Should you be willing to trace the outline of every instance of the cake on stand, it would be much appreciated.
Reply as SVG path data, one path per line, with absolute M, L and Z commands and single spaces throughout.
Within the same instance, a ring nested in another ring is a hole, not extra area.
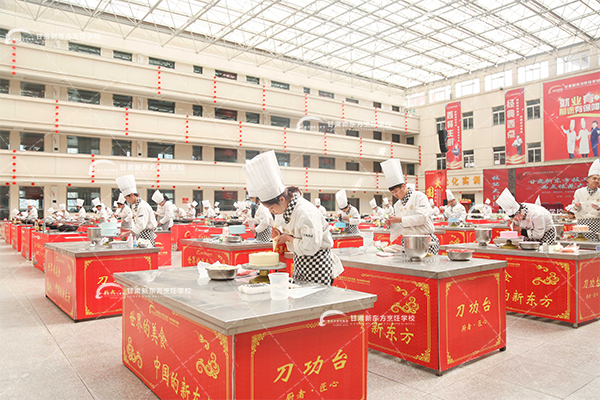
M 249 262 L 242 265 L 242 268 L 249 270 L 259 270 L 259 275 L 251 279 L 249 283 L 269 283 L 270 281 L 268 275 L 270 270 L 277 270 L 286 269 L 286 264 L 279 262 L 279 253 L 271 252 L 257 252 L 249 255 Z

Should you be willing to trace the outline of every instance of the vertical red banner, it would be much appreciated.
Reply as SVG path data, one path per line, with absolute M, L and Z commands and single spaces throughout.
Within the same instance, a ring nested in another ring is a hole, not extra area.
M 525 114 L 524 99 L 524 88 L 507 91 L 505 94 L 505 106 L 506 120 L 505 124 L 506 134 L 506 165 L 522 164 L 525 163 L 526 156 L 525 147 L 525 142 L 524 119 Z
M 461 102 L 447 103 L 445 110 L 446 116 L 447 145 L 448 149 L 447 156 L 447 169 L 451 170 L 462 169 L 462 125 Z
M 499 207 L 496 202 L 497 199 L 505 188 L 508 186 L 508 179 L 509 171 L 506 169 L 496 169 L 492 170 L 483 170 L 484 180 L 484 198 L 489 198 L 492 203 L 491 206 L 494 212 L 497 212 Z
M 598 144 L 600 132 L 600 72 L 584 75 L 543 84 L 544 128 L 544 153 L 545 161 L 572 158 L 598 157 Z
M 425 171 L 426 190 L 426 194 L 428 198 L 432 198 L 437 207 L 443 205 L 443 201 L 446 197 L 447 179 L 447 170 L 437 170 L 435 171 Z

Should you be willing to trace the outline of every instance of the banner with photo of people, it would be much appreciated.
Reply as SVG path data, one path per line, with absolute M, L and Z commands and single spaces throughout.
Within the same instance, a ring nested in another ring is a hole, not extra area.
M 447 135 L 447 145 L 448 149 L 447 156 L 447 169 L 450 170 L 462 169 L 462 123 L 461 102 L 447 103 L 445 110 L 445 120 Z
M 543 84 L 544 130 L 544 156 L 545 161 L 576 158 L 597 157 L 599 152 L 598 146 L 600 135 L 600 72 L 551 82 Z
M 524 88 L 520 88 L 505 92 L 505 114 L 506 145 L 505 149 L 506 159 L 506 165 L 524 164 L 526 160 L 524 120 L 525 112 Z
M 425 171 L 425 179 L 426 193 L 427 197 L 434 200 L 435 205 L 439 207 L 439 206 L 443 205 L 443 201 L 446 197 L 447 179 L 447 170 L 436 170 L 434 171 Z

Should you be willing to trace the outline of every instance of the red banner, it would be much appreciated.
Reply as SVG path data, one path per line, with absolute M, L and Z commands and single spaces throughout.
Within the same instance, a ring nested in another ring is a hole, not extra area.
M 446 114 L 446 128 L 448 140 L 447 141 L 448 150 L 447 155 L 447 169 L 451 170 L 462 169 L 462 125 L 461 102 L 447 103 L 445 110 Z
M 446 197 L 447 179 L 447 170 L 437 170 L 435 171 L 425 171 L 426 190 L 426 194 L 428 198 L 433 199 L 436 206 L 440 206 L 443 205 L 443 201 Z
M 544 99 L 544 127 L 545 161 L 561 159 L 598 156 L 598 143 L 600 132 L 598 125 L 600 121 L 600 72 L 546 83 L 543 87 Z
M 524 93 L 524 88 L 520 88 L 505 92 L 505 104 L 506 120 L 505 124 L 506 134 L 506 165 L 524 164 L 526 159 L 525 144 L 524 119 L 525 108 Z
M 491 206 L 494 212 L 497 212 L 499 207 L 496 202 L 497 199 L 508 184 L 508 169 L 495 169 L 493 170 L 484 170 L 484 198 L 487 199 L 489 198 L 492 203 Z

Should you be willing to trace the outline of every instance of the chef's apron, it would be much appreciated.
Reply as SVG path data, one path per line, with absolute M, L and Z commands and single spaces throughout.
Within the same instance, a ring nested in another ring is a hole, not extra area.
M 160 222 L 157 227 L 157 229 L 165 231 L 169 231 L 169 222 L 171 221 L 168 221 L 162 224 Z
M 556 230 L 554 226 L 552 226 L 551 229 L 547 230 L 544 234 L 542 238 L 538 239 L 534 239 L 530 237 L 529 238 L 528 231 L 525 230 L 526 233 L 524 235 L 525 238 L 530 241 L 535 241 L 541 243 L 546 243 L 550 245 L 554 245 L 556 242 L 556 234 L 557 236 Z
M 155 241 L 156 235 L 153 230 L 147 229 L 143 230 L 142 230 L 139 234 L 135 236 L 136 240 L 145 239 L 150 241 L 153 247 L 155 247 Z
M 121 222 L 121 229 L 126 230 L 131 230 L 131 226 L 132 227 L 131 221 L 127 221 L 123 220 Z
M 303 255 L 301 256 L 294 254 L 293 260 L 294 264 L 293 278 L 296 283 L 297 281 L 315 283 L 326 285 L 331 285 L 333 280 L 332 275 L 333 269 L 332 258 L 330 249 L 322 249 L 313 255 Z
M 263 242 L 270 242 L 271 238 L 271 236 L 272 228 L 269 226 L 264 230 L 260 232 L 256 232 L 255 236 L 256 240 L 256 241 Z
M 579 224 L 588 226 L 590 231 L 596 233 L 596 234 L 600 233 L 600 218 L 580 218 L 577 220 Z
M 345 232 L 348 234 L 358 234 L 359 232 L 359 230 L 358 225 L 353 225 L 347 224 L 346 227 Z
M 428 249 L 428 254 L 437 255 L 439 254 L 439 240 L 435 234 L 430 234 L 430 241 Z M 402 240 L 402 245 L 404 248 L 405 244 L 405 238 L 403 235 Z

